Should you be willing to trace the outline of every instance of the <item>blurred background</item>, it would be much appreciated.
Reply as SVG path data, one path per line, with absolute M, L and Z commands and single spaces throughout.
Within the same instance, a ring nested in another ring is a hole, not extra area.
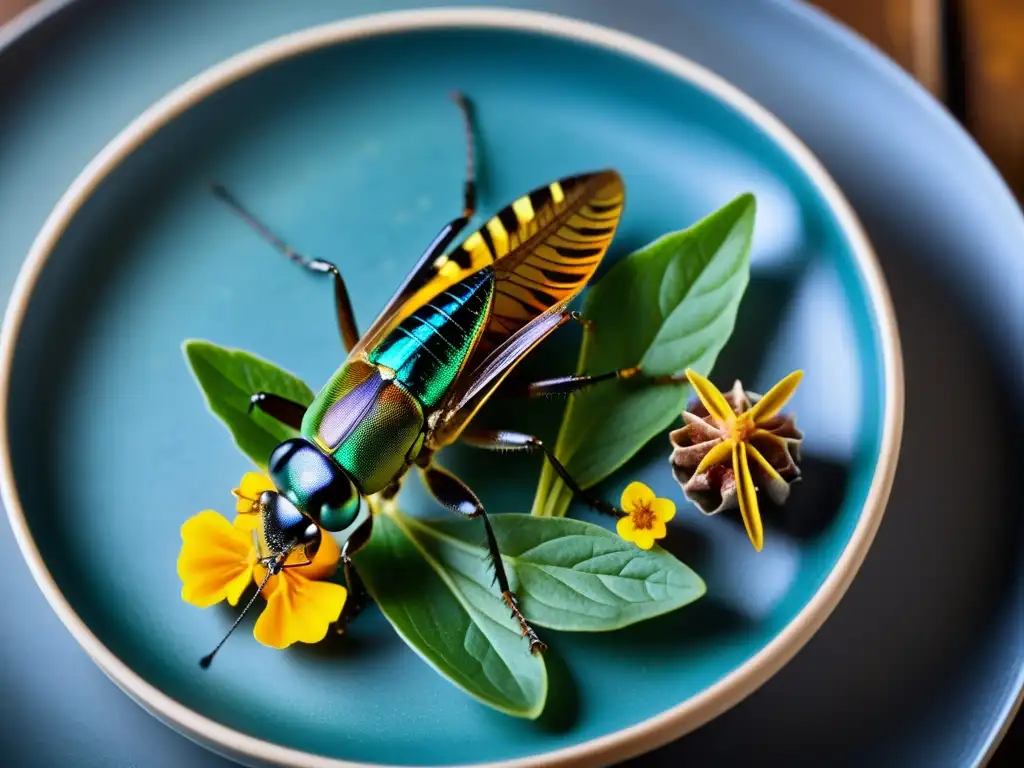
M 965 126 L 997 166 L 1019 200 L 1024 199 L 1024 0 L 809 0 L 818 7 L 865 37 L 911 74 Z M 36 0 L 0 0 L 0 24 L 32 4 Z

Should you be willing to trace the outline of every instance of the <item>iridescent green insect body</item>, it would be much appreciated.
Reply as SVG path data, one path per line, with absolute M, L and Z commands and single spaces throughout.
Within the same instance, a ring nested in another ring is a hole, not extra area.
M 494 289 L 494 271 L 486 267 L 448 288 L 410 314 L 366 354 L 344 363 L 305 412 L 301 431 L 303 436 L 337 461 L 364 495 L 378 493 L 396 479 L 416 458 L 425 441 L 425 416 L 439 406 L 474 350 L 490 312 Z
M 348 622 L 362 607 L 364 591 L 352 555 L 370 539 L 372 515 L 357 525 L 363 496 L 395 494 L 407 470 L 417 465 L 428 489 L 440 503 L 460 515 L 483 520 L 491 561 L 502 597 L 535 652 L 545 647 L 519 611 L 505 573 L 498 545 L 483 505 L 468 486 L 432 461 L 435 452 L 457 440 L 486 449 L 542 452 L 569 487 L 600 512 L 620 514 L 613 506 L 584 492 L 539 438 L 513 431 L 482 431 L 470 426 L 473 417 L 515 365 L 560 325 L 580 317 L 566 307 L 591 278 L 611 242 L 623 210 L 625 191 L 618 173 L 608 170 L 565 177 L 533 190 L 504 208 L 457 246 L 451 245 L 475 212 L 476 199 L 469 106 L 457 96 L 465 120 L 469 157 L 463 214 L 445 225 L 366 333 L 358 332 L 344 280 L 333 263 L 301 257 L 242 207 L 222 186 L 213 191 L 288 258 L 312 271 L 332 275 L 338 324 L 349 355 L 308 408 L 268 392 L 253 393 L 249 403 L 297 430 L 301 436 L 282 442 L 269 457 L 268 472 L 278 492 L 266 492 L 252 507 L 263 519 L 260 547 L 270 570 L 286 569 L 285 558 L 301 546 L 310 560 L 319 544 L 308 523 L 336 532 L 353 527 L 340 552 L 350 595 L 339 623 Z M 567 394 L 602 381 L 637 375 L 636 367 L 590 376 L 563 376 L 529 384 L 527 396 Z

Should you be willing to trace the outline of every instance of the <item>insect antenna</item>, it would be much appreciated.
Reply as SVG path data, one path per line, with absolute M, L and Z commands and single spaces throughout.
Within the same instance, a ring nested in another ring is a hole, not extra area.
M 243 610 L 238 616 L 223 638 L 209 654 L 205 656 L 199 661 L 199 665 L 204 669 L 208 669 L 215 655 L 235 630 L 265 586 L 272 573 L 272 569 L 268 568 L 258 588 Z
M 301 266 L 309 268 L 310 261 L 298 253 L 253 214 L 222 184 L 214 182 L 209 185 L 211 193 L 225 204 L 260 236 L 283 255 Z

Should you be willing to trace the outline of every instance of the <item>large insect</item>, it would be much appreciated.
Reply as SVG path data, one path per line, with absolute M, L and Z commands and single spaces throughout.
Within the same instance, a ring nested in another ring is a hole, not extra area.
M 249 404 L 297 430 L 301 436 L 279 444 L 269 458 L 268 472 L 278 492 L 267 492 L 253 502 L 252 512 L 260 515 L 258 542 L 268 576 L 281 570 L 290 554 L 303 547 L 307 563 L 319 547 L 321 530 L 342 531 L 358 519 L 362 498 L 373 494 L 394 495 L 407 472 L 414 466 L 422 473 L 427 488 L 442 505 L 467 518 L 481 518 L 500 594 L 535 653 L 546 648 L 520 611 L 508 583 L 495 536 L 483 505 L 468 486 L 432 461 L 437 451 L 457 440 L 482 448 L 542 452 L 569 487 L 592 507 L 616 515 L 617 509 L 583 491 L 553 454 L 537 437 L 513 431 L 481 431 L 471 426 L 474 415 L 518 362 L 558 327 L 571 320 L 586 322 L 567 308 L 595 272 L 613 238 L 623 210 L 625 190 L 618 172 L 605 170 L 566 177 L 533 190 L 506 206 L 458 245 L 450 247 L 476 210 L 472 115 L 466 98 L 455 94 L 466 127 L 467 163 L 463 213 L 442 227 L 416 265 L 365 334 L 359 334 L 344 280 L 334 263 L 303 258 L 255 218 L 221 185 L 213 192 L 288 258 L 309 270 L 332 276 L 339 331 L 349 355 L 308 408 L 267 391 L 254 393 Z M 352 556 L 370 539 L 372 514 L 353 531 L 340 550 L 350 597 L 339 621 L 350 621 L 365 603 L 365 592 Z M 527 395 L 567 394 L 600 381 L 637 375 L 639 369 L 629 368 L 593 376 L 564 376 L 529 384 Z M 206 668 L 231 631 L 201 663 Z

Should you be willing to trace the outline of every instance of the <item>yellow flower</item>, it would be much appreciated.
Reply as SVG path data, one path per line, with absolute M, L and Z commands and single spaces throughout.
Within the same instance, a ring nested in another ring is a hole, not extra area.
M 226 599 L 234 607 L 252 579 L 257 557 L 250 519 L 238 518 L 234 525 L 216 511 L 206 510 L 189 519 L 181 528 L 183 543 L 177 563 L 178 574 L 183 583 L 181 599 L 195 606 L 205 608 Z
M 258 511 L 257 503 L 261 494 L 265 491 L 277 491 L 271 480 L 266 475 L 256 472 L 247 472 L 241 480 L 240 487 L 232 490 L 232 494 L 236 497 L 236 514 L 249 514 Z
M 248 472 L 234 491 L 238 515 L 233 523 L 215 511 L 205 510 L 186 521 L 181 528 L 183 542 L 177 563 L 178 574 L 183 583 L 182 598 L 190 604 L 204 608 L 225 600 L 234 607 L 250 583 L 261 584 L 267 574 L 264 559 L 270 554 L 257 551 L 257 531 L 261 523 L 256 504 L 262 491 L 275 490 L 269 478 L 259 473 Z M 326 581 L 335 573 L 340 555 L 339 546 L 328 532 L 322 531 L 320 546 L 308 565 L 304 549 L 299 548 L 289 554 L 281 573 L 268 577 L 261 592 L 268 604 L 255 624 L 254 635 L 259 642 L 275 648 L 284 648 L 296 642 L 315 643 L 324 638 L 331 624 L 339 617 L 347 596 L 346 587 Z
M 618 520 L 616 528 L 621 538 L 634 543 L 643 550 L 651 549 L 656 539 L 664 538 L 667 534 L 666 523 L 674 517 L 676 511 L 674 503 L 670 499 L 657 498 L 652 490 L 642 483 L 635 480 L 627 486 L 621 497 L 621 507 L 626 514 Z
M 687 369 L 686 375 L 708 413 L 723 431 L 723 438 L 708 451 L 693 473 L 699 475 L 716 465 L 730 461 L 734 475 L 740 512 L 749 538 L 757 552 L 763 548 L 763 530 L 755 487 L 749 464 L 751 458 L 770 481 L 784 483 L 783 478 L 752 442 L 758 439 L 776 443 L 779 439 L 765 428 L 791 397 L 802 379 L 803 371 L 797 370 L 785 377 L 747 410 L 737 414 L 720 391 L 707 379 L 694 371 Z
M 289 556 L 281 573 L 269 577 L 263 591 L 267 606 L 254 626 L 254 635 L 259 642 L 275 648 L 284 648 L 296 642 L 317 643 L 325 637 L 331 624 L 338 619 L 347 597 L 347 588 L 334 583 L 318 580 L 328 578 L 335 573 L 340 554 L 338 545 L 330 534 L 323 532 L 320 545 L 310 564 L 299 565 L 307 560 L 301 548 Z M 266 569 L 257 563 L 253 575 L 258 584 L 266 574 Z

